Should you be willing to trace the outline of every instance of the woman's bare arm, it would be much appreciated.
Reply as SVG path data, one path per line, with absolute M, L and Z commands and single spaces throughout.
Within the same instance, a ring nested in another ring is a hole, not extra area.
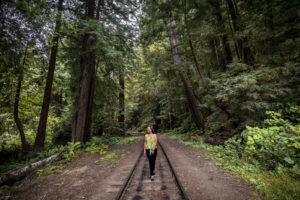
M 146 156 L 146 136 L 145 134 L 144 143 L 144 153 Z
M 155 138 L 154 147 L 154 151 L 157 146 L 157 135 L 155 133 Z

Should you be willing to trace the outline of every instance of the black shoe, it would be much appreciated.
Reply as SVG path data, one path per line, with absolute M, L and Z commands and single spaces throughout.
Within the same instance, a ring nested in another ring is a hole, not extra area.
M 154 179 L 154 176 L 151 176 L 151 180 L 153 183 Z

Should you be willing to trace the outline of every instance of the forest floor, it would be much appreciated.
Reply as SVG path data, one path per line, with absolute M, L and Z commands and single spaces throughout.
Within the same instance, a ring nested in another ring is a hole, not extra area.
M 23 200 L 73 200 L 86 199 L 90 200 L 109 199 L 107 200 L 114 199 L 133 166 L 139 154 L 143 147 L 142 137 L 139 137 L 137 140 L 130 144 L 122 146 L 118 145 L 114 145 L 110 146 L 106 154 L 101 156 L 97 153 L 93 154 L 85 152 L 80 152 L 78 156 L 70 161 L 68 164 L 62 163 L 59 161 L 51 164 L 53 170 L 47 170 L 45 166 L 44 170 L 50 172 L 39 176 L 36 170 L 35 171 L 19 182 L 15 186 L 0 197 L 0 199 Z M 102 160 L 101 161 L 100 157 L 107 158 Z
M 83 152 L 67 164 L 56 162 L 51 166 L 55 166 L 51 173 L 39 174 L 35 172 L 20 181 L 0 199 L 10 199 L 27 200 L 31 199 L 40 200 L 51 200 L 68 199 L 72 200 L 83 199 L 93 200 L 100 199 L 107 200 L 114 199 L 120 189 L 123 182 L 128 175 L 142 149 L 143 143 L 143 137 L 139 137 L 139 139 L 132 143 L 124 146 L 110 146 L 106 155 L 113 155 L 104 160 L 99 160 L 99 154 L 94 154 Z M 228 199 L 232 200 L 239 199 L 254 199 L 258 197 L 252 196 L 253 187 L 248 183 L 240 179 L 236 178 L 231 174 L 217 167 L 215 162 L 210 160 L 205 159 L 206 151 L 187 146 L 165 136 L 159 136 L 160 141 L 164 147 L 169 158 L 174 167 L 185 190 L 189 197 L 193 200 L 215 200 L 220 199 L 224 200 Z

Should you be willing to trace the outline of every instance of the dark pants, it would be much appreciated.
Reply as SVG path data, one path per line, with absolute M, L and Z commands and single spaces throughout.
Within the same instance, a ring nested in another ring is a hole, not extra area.
M 153 172 L 155 169 L 155 162 L 157 153 L 157 149 L 155 149 L 153 154 L 149 155 L 150 153 L 150 149 L 146 149 L 146 154 L 149 161 L 150 167 L 150 172 L 151 176 L 155 174 Z

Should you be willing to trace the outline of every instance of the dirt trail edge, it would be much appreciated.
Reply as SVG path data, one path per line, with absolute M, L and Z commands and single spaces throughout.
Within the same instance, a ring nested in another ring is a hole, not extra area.
M 163 145 L 166 152 L 186 192 L 191 200 L 237 200 L 256 199 L 251 194 L 253 190 L 250 184 L 240 179 L 234 178 L 231 174 L 224 171 L 216 166 L 214 161 L 204 159 L 204 151 L 183 144 L 176 141 L 165 136 L 159 136 L 158 138 Z

